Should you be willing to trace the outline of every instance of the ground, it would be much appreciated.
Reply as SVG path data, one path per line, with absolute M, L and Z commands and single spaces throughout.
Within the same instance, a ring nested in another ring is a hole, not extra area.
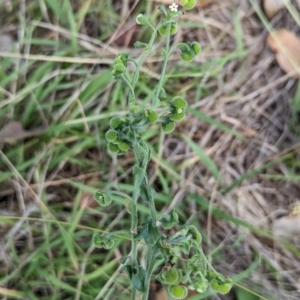
M 91 246 L 92 232 L 130 227 L 130 218 L 120 198 L 114 198 L 114 205 L 104 209 L 97 206 L 92 197 L 94 190 L 109 185 L 128 193 L 133 189 L 131 177 L 134 158 L 131 152 L 122 157 L 108 154 L 104 137 L 110 118 L 116 114 L 124 116 L 127 112 L 126 100 L 128 92 L 126 86 L 111 77 L 112 62 L 118 52 L 127 51 L 133 57 L 138 57 L 142 51 L 133 47 L 134 40 L 148 40 L 149 32 L 135 23 L 137 13 L 153 13 L 152 21 L 157 22 L 159 1 L 27 0 L 7 0 L 0 2 L 0 247 L 0 294 L 7 299 L 129 299 L 129 283 L 118 262 L 121 256 L 128 254 L 130 244 L 123 241 L 107 252 Z M 190 299 L 300 299 L 299 211 L 290 212 L 290 206 L 300 200 L 299 87 L 298 79 L 282 71 L 266 42 L 270 26 L 276 29 L 286 28 L 299 35 L 299 12 L 295 1 L 293 13 L 284 8 L 270 20 L 265 17 L 260 1 L 248 0 L 209 1 L 180 17 L 180 29 L 171 42 L 198 41 L 203 51 L 191 64 L 180 62 L 178 51 L 171 57 L 165 89 L 170 96 L 184 95 L 189 102 L 188 117 L 178 125 L 174 134 L 166 135 L 155 125 L 143 137 L 153 146 L 149 170 L 150 180 L 157 192 L 156 203 L 158 211 L 167 212 L 174 208 L 178 211 L 181 223 L 197 225 L 202 231 L 204 251 L 209 254 L 216 269 L 237 281 L 234 289 L 227 296 L 218 296 L 208 293 L 204 296 L 194 295 Z M 136 90 L 140 105 L 147 103 L 151 96 L 161 68 L 161 50 L 164 45 L 159 39 L 155 44 L 155 53 L 147 58 Z M 162 299 L 159 285 L 153 282 L 152 298 Z M 141 217 L 147 208 L 141 204 Z

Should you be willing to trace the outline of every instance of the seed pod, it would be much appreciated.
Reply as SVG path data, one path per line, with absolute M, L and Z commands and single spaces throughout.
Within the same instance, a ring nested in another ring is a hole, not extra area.
M 176 126 L 175 122 L 168 120 L 168 121 L 162 124 L 162 128 L 165 133 L 169 133 L 173 132 Z
M 219 286 L 219 284 L 217 280 L 215 279 L 213 279 L 210 283 L 211 288 L 215 291 L 218 292 Z
M 201 47 L 199 43 L 194 41 L 194 42 L 191 43 L 191 47 L 195 55 L 198 55 L 201 51 Z
M 232 287 L 232 283 L 226 283 L 219 285 L 218 289 L 218 293 L 223 294 L 223 295 L 228 293 L 231 289 Z
M 124 119 L 123 119 L 118 116 L 116 116 L 112 118 L 109 123 L 111 127 L 111 128 L 116 129 L 120 127 L 122 123 L 123 124 L 124 123 Z
M 171 103 L 174 107 L 183 109 L 183 110 L 187 108 L 187 101 L 183 98 L 179 96 L 174 97 L 171 101 Z
M 191 54 L 187 52 L 182 52 L 180 55 L 180 56 L 183 61 L 190 62 L 193 60 L 194 56 Z
M 109 194 L 106 192 L 100 190 L 96 190 L 94 193 L 94 199 L 99 205 L 104 207 L 109 205 L 112 201 L 112 200 Z
M 109 143 L 108 145 L 108 149 L 110 152 L 118 154 L 120 150 L 119 149 L 118 145 L 113 143 Z
M 162 36 L 166 36 L 168 32 L 168 28 L 169 24 L 164 24 L 160 26 L 158 30 L 161 35 Z M 177 33 L 178 29 L 178 24 L 176 22 L 172 22 L 170 26 L 170 34 L 173 35 Z
M 116 130 L 112 129 L 111 129 L 107 131 L 105 135 L 105 137 L 108 142 L 112 142 L 116 140 L 118 137 L 118 132 Z
M 181 52 L 180 56 L 182 60 L 189 62 L 192 61 L 195 56 L 200 53 L 201 49 L 201 47 L 199 43 L 197 42 L 188 42 L 186 43 L 181 43 L 179 47 L 181 51 Z
M 185 112 L 183 111 L 179 113 L 173 113 L 168 116 L 169 119 L 173 121 L 178 122 L 184 119 L 185 115 Z
M 184 299 L 186 298 L 188 294 L 188 290 L 187 287 L 180 285 L 174 285 L 169 288 L 169 291 L 171 295 L 174 299 Z
M 179 283 L 181 281 L 182 275 L 181 271 L 176 269 L 177 268 L 172 268 L 168 270 L 166 270 L 162 272 L 160 277 L 163 283 L 166 284 L 174 285 Z
M 196 2 L 198 1 L 194 0 L 181 0 L 181 3 L 184 8 L 184 9 L 189 10 L 193 9 L 196 5 Z
M 129 150 L 130 148 L 130 144 L 127 144 L 129 143 L 122 141 L 124 142 L 120 142 L 118 145 L 118 147 L 121 151 L 125 152 Z
M 147 121 L 151 124 L 155 123 L 158 119 L 158 113 L 154 110 L 151 108 L 149 108 L 145 110 L 145 116 L 147 119 Z

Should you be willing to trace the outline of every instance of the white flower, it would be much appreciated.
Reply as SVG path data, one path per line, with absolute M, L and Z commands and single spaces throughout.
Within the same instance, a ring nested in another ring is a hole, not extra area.
M 170 10 L 176 12 L 177 12 L 178 5 L 175 3 L 173 3 L 173 4 L 169 6 Z

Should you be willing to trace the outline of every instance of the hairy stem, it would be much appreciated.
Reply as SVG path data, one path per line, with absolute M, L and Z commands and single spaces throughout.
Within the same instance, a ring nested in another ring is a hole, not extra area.
M 153 32 L 149 42 L 146 48 L 142 54 L 138 62 L 137 67 L 135 71 L 133 76 L 132 83 L 131 83 L 133 88 L 135 88 L 135 86 L 139 77 L 139 73 L 141 66 L 145 59 L 151 51 L 151 49 L 152 47 L 157 34 L 157 28 L 153 28 Z
M 211 270 L 217 274 L 218 274 L 220 273 L 216 271 L 206 257 L 201 246 L 200 246 L 195 242 L 193 243 L 198 246 L 197 247 L 197 248 L 203 259 L 206 264 Z
M 146 270 L 145 285 L 146 290 L 143 296 L 142 300 L 148 300 L 148 298 L 150 287 L 151 280 L 152 274 L 154 268 L 155 262 L 154 254 L 154 250 L 150 245 L 148 248 L 148 253 Z
M 166 71 L 167 65 L 168 60 L 170 55 L 170 35 L 171 23 L 169 24 L 168 25 L 166 39 L 166 55 L 164 58 L 161 74 L 156 90 L 153 100 L 153 106 L 156 107 L 159 102 L 158 99 L 162 86 L 164 79 Z
M 117 236 L 120 238 L 128 238 L 130 237 L 130 233 L 129 235 L 128 231 L 124 230 L 119 230 L 117 231 L 109 232 L 105 234 L 106 239 L 107 238 Z
M 133 193 L 133 195 L 131 203 L 131 210 L 132 208 L 131 217 L 131 232 L 132 252 L 132 266 L 134 267 L 137 263 L 137 242 L 135 238 L 137 231 L 138 222 L 137 207 L 137 201 L 139 193 L 139 190 L 135 189 Z
M 131 246 L 132 256 L 131 254 L 132 268 L 134 268 L 137 264 L 137 240 L 135 239 L 138 221 L 137 210 L 137 202 L 139 190 L 134 190 L 134 191 L 131 203 L 131 211 L 132 209 L 131 216 Z M 134 300 L 135 300 L 136 290 L 134 286 L 132 284 L 132 295 L 131 299 Z
M 130 82 L 129 81 L 125 76 L 126 75 L 121 75 L 120 78 L 126 83 L 130 90 L 131 97 L 129 98 L 135 98 L 135 94 L 134 89 Z
M 156 226 L 156 220 L 157 220 L 155 204 L 153 196 L 149 183 L 147 176 L 145 176 L 145 180 L 147 191 L 148 196 L 149 200 L 149 204 L 150 212 L 152 223 L 153 226 Z
M 110 193 L 113 194 L 117 195 L 126 199 L 131 199 L 131 197 L 130 197 L 126 194 L 122 192 L 113 190 L 109 190 Z

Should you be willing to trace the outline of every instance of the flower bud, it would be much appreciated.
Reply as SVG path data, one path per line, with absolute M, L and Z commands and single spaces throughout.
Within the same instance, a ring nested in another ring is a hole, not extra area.
M 150 108 L 149 108 L 145 110 L 145 117 L 146 117 L 148 122 L 151 124 L 155 123 L 158 119 L 158 114 L 154 109 Z
M 108 142 L 112 142 L 116 140 L 118 137 L 118 132 L 116 130 L 112 129 L 111 129 L 107 131 L 105 135 L 105 137 Z
M 174 285 L 169 288 L 170 295 L 175 299 L 184 299 L 186 298 L 188 294 L 188 290 L 187 287 L 180 285 Z
M 120 56 L 117 56 L 114 61 L 114 65 L 115 65 L 119 64 L 124 65 L 124 63 L 121 58 Z
M 161 88 L 160 92 L 159 93 L 159 97 L 157 97 L 161 100 L 165 100 L 167 97 L 167 95 L 164 88 Z
M 175 122 L 168 120 L 162 124 L 162 128 L 165 133 L 169 133 L 173 132 L 176 126 Z
M 96 190 L 94 193 L 94 199 L 99 205 L 104 207 L 109 205 L 112 201 L 112 200 L 109 194 L 105 192 L 100 190 Z
M 137 105 L 131 105 L 129 109 L 130 109 L 130 111 L 136 119 L 137 118 L 138 118 L 142 116 L 144 110 L 139 106 Z
M 119 143 L 118 146 L 119 149 L 124 152 L 128 151 L 130 149 L 130 145 L 126 142 L 123 141 Z
M 168 284 L 173 285 L 177 284 L 181 281 L 182 275 L 181 271 L 175 268 L 171 268 L 171 269 L 163 271 L 160 276 L 161 279 L 164 284 Z
M 184 9 L 189 10 L 193 9 L 196 5 L 197 0 L 181 0 L 181 3 L 184 8 Z
M 160 11 L 165 15 L 167 15 L 167 13 L 166 9 L 164 5 L 159 5 L 158 10 Z
M 125 72 L 126 68 L 123 64 L 116 64 L 115 66 L 114 64 L 114 69 L 112 71 L 112 76 L 115 77 L 116 77 L 123 74 Z
M 139 26 L 140 25 L 144 26 L 149 24 L 149 22 L 150 22 L 148 17 L 142 14 L 139 14 L 136 18 L 136 22 Z
M 147 46 L 147 44 L 139 41 L 137 41 L 134 43 L 134 47 L 138 49 L 143 48 Z

